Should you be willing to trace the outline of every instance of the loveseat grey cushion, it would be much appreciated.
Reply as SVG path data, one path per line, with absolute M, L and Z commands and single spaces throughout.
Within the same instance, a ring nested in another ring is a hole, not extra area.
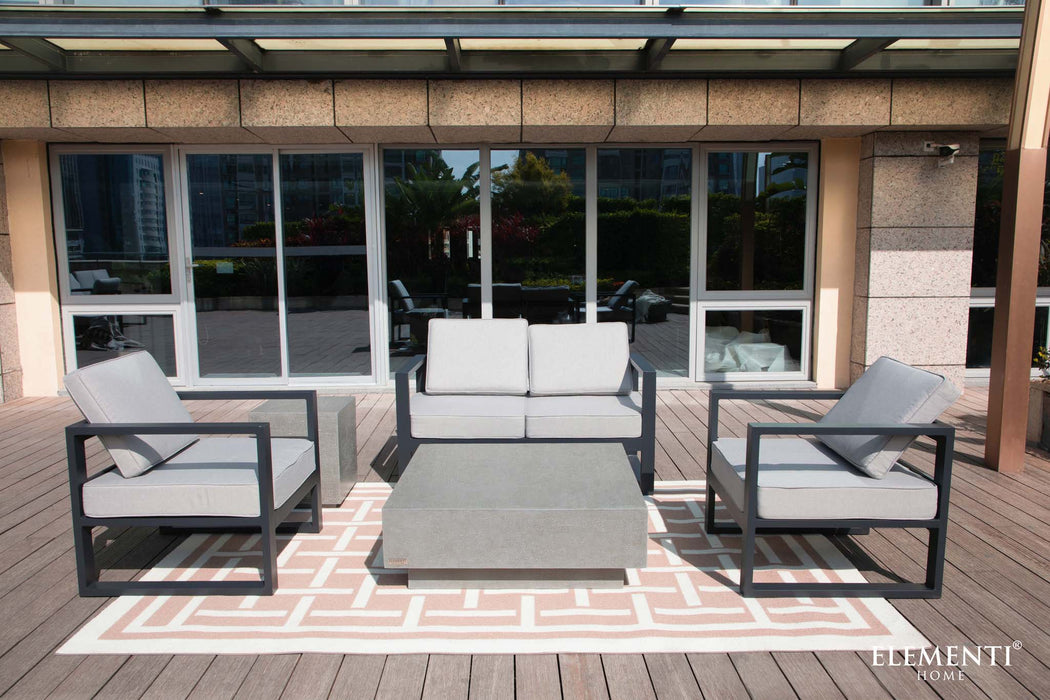
M 960 390 L 942 375 L 912 367 L 888 357 L 879 357 L 819 422 L 834 424 L 869 424 L 932 423 L 960 396 Z M 820 437 L 821 441 L 850 463 L 876 479 L 884 477 L 915 438 L 908 436 L 831 435 Z
M 530 438 L 631 438 L 640 437 L 642 432 L 641 409 L 641 393 L 635 392 L 628 395 L 532 396 L 525 399 L 525 435 Z
M 110 470 L 87 482 L 82 490 L 84 512 L 88 517 L 212 516 L 254 517 L 260 515 L 260 498 L 258 488 L 256 439 L 247 437 L 204 438 L 161 465 L 134 479 L 127 479 Z M 296 438 L 273 438 L 271 442 L 274 500 L 274 507 L 282 506 L 311 474 L 315 466 L 313 442 Z
M 429 323 L 425 392 L 429 394 L 442 395 L 524 395 L 529 391 L 527 323 L 526 319 L 432 319 Z
M 142 351 L 124 355 L 75 370 L 64 378 L 65 388 L 86 419 L 91 423 L 192 423 L 191 417 L 155 360 L 148 352 Z M 100 439 L 124 477 L 138 476 L 197 440 L 190 424 L 186 435 L 148 435 L 104 436 Z
M 629 340 L 627 324 L 619 322 L 596 324 L 533 325 L 528 327 L 529 371 L 530 392 L 532 396 L 585 395 L 628 395 L 631 390 L 631 377 L 629 369 Z
M 525 396 L 485 396 L 434 395 L 416 392 L 411 398 L 410 408 L 412 436 L 418 438 L 473 439 L 484 438 L 496 438 L 519 439 L 525 437 Z
M 936 515 L 937 486 L 899 465 L 892 467 L 882 480 L 873 479 L 853 469 L 835 452 L 816 442 L 800 438 L 767 439 L 760 442 L 757 517 L 771 519 L 930 519 Z M 746 439 L 722 438 L 712 445 L 711 469 L 724 488 L 724 494 L 741 510 L 744 506 Z

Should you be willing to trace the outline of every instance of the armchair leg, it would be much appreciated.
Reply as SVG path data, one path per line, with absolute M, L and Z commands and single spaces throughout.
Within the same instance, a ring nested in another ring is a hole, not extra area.
M 99 581 L 99 572 L 93 547 L 92 527 L 74 527 L 74 546 L 76 558 L 79 595 L 83 596 L 89 595 L 89 589 Z
M 322 510 L 320 484 L 316 484 L 311 491 L 310 499 L 311 509 L 311 523 L 302 531 L 312 533 L 319 533 L 322 529 Z
M 262 558 L 261 568 L 262 578 L 262 584 L 259 595 L 272 595 L 277 586 L 277 548 L 276 529 L 268 521 L 263 527 L 260 539 Z
M 705 512 L 705 523 L 704 528 L 706 533 L 716 535 L 736 535 L 741 533 L 741 529 L 734 523 L 718 523 L 715 519 L 715 503 L 716 493 L 712 482 L 709 477 L 707 481 Z

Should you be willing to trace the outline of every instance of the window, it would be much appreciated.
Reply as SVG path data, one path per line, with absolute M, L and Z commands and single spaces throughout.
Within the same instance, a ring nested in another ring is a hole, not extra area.
M 982 141 L 979 155 L 971 278 L 971 304 L 967 337 L 966 366 L 972 376 L 986 376 L 991 360 L 992 329 L 994 316 L 994 297 L 997 274 L 998 252 L 1005 163 L 1005 146 L 1001 141 Z M 1042 253 L 1039 260 L 1036 320 L 1033 341 L 1033 368 L 1035 354 L 1039 347 L 1049 347 L 1047 313 L 1050 306 L 1050 260 Z M 1041 247 L 1043 252 L 1050 250 L 1050 179 L 1045 188 Z
M 776 149 L 719 147 L 704 151 L 703 165 L 706 183 L 702 214 L 699 306 L 702 314 L 702 329 L 698 333 L 698 378 L 713 380 L 737 379 L 808 378 L 815 238 L 815 202 L 810 193 L 816 188 L 815 148 L 790 148 Z
M 145 350 L 151 354 L 168 377 L 177 377 L 174 323 L 173 315 L 132 314 L 79 314 L 72 315 L 76 367 L 83 367 L 130 352 Z
M 597 244 L 599 320 L 626 320 L 635 323 L 635 349 L 647 357 L 662 374 L 688 376 L 690 329 L 689 317 L 692 183 L 692 149 L 623 148 L 598 150 L 598 207 Z M 615 293 L 626 285 L 629 290 L 629 298 L 619 299 Z M 626 315 L 616 310 L 630 306 Z

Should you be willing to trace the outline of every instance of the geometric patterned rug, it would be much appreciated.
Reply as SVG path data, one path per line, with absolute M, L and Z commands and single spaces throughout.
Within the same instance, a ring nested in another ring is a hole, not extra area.
M 706 535 L 702 528 L 705 494 L 703 481 L 659 483 L 649 503 L 650 542 L 646 569 L 628 571 L 623 589 L 407 590 L 405 572 L 382 567 L 381 509 L 391 490 L 385 483 L 359 483 L 340 508 L 325 509 L 323 533 L 290 535 L 279 540 L 279 587 L 274 596 L 126 596 L 112 601 L 57 652 L 62 654 L 287 653 L 592 653 L 865 650 L 877 647 L 926 647 L 930 643 L 884 599 L 742 598 L 737 594 L 739 537 Z M 191 535 L 143 578 L 151 580 L 258 579 L 258 535 Z M 864 581 L 862 576 L 824 536 L 775 535 L 758 538 L 756 581 Z

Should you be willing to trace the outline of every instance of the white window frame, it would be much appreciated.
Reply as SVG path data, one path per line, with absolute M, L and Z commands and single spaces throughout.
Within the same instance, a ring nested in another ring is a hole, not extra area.
M 694 290 L 692 319 L 693 339 L 691 344 L 692 374 L 696 381 L 711 382 L 748 382 L 807 381 L 811 379 L 812 315 L 815 280 L 815 261 L 817 230 L 817 210 L 819 194 L 819 144 L 808 142 L 755 142 L 733 143 L 712 142 L 701 144 L 694 168 L 697 173 L 694 198 L 696 215 L 693 263 Z M 708 205 L 709 154 L 715 152 L 804 152 L 808 154 L 806 220 L 804 252 L 803 288 L 799 290 L 706 290 L 706 275 L 708 242 L 707 227 Z M 802 310 L 802 328 L 800 370 L 791 372 L 735 372 L 715 373 L 705 372 L 703 347 L 706 327 L 706 310 L 748 310 Z
M 196 386 L 316 386 L 349 387 L 382 384 L 380 368 L 387 363 L 378 359 L 377 349 L 386 347 L 376 342 L 385 330 L 385 307 L 377 302 L 380 264 L 372 254 L 378 246 L 378 221 L 375 212 L 377 195 L 375 179 L 369 173 L 375 171 L 374 146 L 343 144 L 311 146 L 289 145 L 204 144 L 177 146 L 181 193 L 189 193 L 187 159 L 188 155 L 249 155 L 270 154 L 272 163 L 273 197 L 275 233 L 275 258 L 277 269 L 277 293 L 281 371 L 279 375 L 270 377 L 202 377 L 200 373 L 195 303 L 192 274 L 192 251 L 188 194 L 179 198 L 180 231 L 184 241 L 183 273 L 186 292 L 183 303 L 186 319 L 185 347 L 192 384 Z M 343 376 L 336 375 L 314 376 L 290 376 L 284 272 L 284 243 L 281 192 L 280 155 L 285 154 L 312 154 L 360 153 L 363 157 L 365 200 L 366 250 L 370 258 L 367 263 L 368 278 L 371 375 Z

